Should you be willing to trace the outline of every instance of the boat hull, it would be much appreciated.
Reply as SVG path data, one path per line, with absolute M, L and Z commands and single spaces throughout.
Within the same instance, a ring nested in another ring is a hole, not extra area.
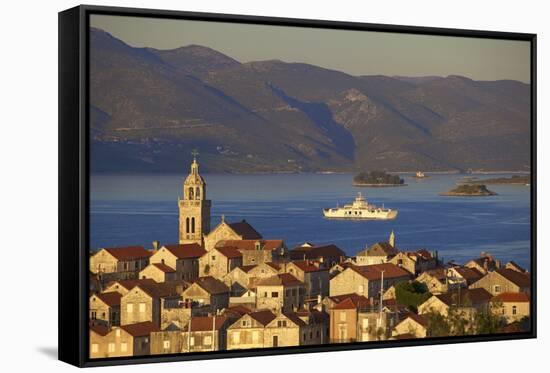
M 324 209 L 323 212 L 324 217 L 330 219 L 353 220 L 392 220 L 396 218 L 398 214 L 397 210 L 385 209 L 375 210 L 371 211 L 357 210 L 351 210 L 328 209 Z

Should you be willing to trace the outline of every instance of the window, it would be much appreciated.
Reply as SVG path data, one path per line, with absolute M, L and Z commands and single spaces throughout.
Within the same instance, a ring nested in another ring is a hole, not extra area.
M 188 218 L 186 218 L 186 233 L 189 233 L 190 231 L 190 219 Z
M 116 337 L 120 337 L 120 329 L 116 329 L 115 334 Z
M 272 292 L 271 295 L 272 298 L 278 298 L 278 292 Z
M 133 305 L 132 303 L 128 303 L 127 306 L 127 313 L 132 313 L 133 311 Z
M 98 351 L 98 344 L 94 344 L 96 343 L 92 344 L 92 353 L 97 353 Z
M 232 335 L 233 339 L 233 343 L 238 344 L 240 343 L 240 332 L 234 332 Z
M 97 313 L 96 311 L 92 311 L 91 314 L 91 319 L 94 320 L 97 318 Z
M 279 327 L 286 327 L 287 325 L 287 321 L 285 320 L 278 320 L 277 325 Z
M 139 312 L 141 313 L 145 313 L 146 311 L 146 304 L 144 303 L 140 303 L 139 306 Z
M 211 258 L 212 261 L 215 261 L 216 260 L 216 256 L 214 255 L 212 255 Z
M 108 352 L 114 352 L 115 350 L 115 343 L 109 343 L 108 346 Z
M 212 336 L 208 335 L 204 337 L 203 344 L 206 345 L 211 345 L 212 343 Z
M 340 321 L 345 322 L 346 320 L 346 313 L 347 312 L 343 311 L 341 312 L 340 313 Z
M 241 325 L 244 327 L 248 326 L 248 321 L 246 320 L 242 320 Z
M 292 289 L 292 296 L 296 296 L 297 292 L 297 290 L 296 289 Z
M 164 342 L 163 340 L 163 348 L 165 349 L 169 349 L 170 347 L 170 342 L 169 340 L 165 340 Z
M 366 329 L 367 327 L 368 329 L 369 324 L 369 320 L 368 318 L 364 318 L 362 321 L 362 327 Z
M 515 315 L 517 314 L 517 306 L 513 305 L 515 306 L 512 306 L 512 314 Z
M 127 352 L 127 344 L 126 342 L 122 342 L 121 345 L 121 352 Z
M 264 292 L 264 297 L 267 298 L 268 294 L 267 292 Z
M 291 296 L 291 291 L 292 290 L 288 289 L 286 291 L 286 296 L 289 297 Z
M 195 337 L 191 336 L 193 337 L 190 337 L 190 346 L 194 346 L 195 344 Z
M 495 293 L 499 293 L 501 292 L 501 288 L 500 285 L 494 285 L 494 291 Z
M 191 233 L 195 233 L 195 219 L 193 216 L 191 219 Z

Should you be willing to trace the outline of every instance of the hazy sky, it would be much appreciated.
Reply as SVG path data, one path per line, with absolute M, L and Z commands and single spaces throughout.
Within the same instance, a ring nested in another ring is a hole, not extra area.
M 478 80 L 514 79 L 528 83 L 530 79 L 530 42 L 470 38 L 414 35 L 389 33 L 273 26 L 131 17 L 91 15 L 91 25 L 106 31 L 130 45 L 137 47 L 150 47 L 160 49 L 170 49 L 192 44 L 207 46 L 223 53 L 241 62 L 278 59 L 288 62 L 303 62 L 341 71 L 354 75 L 422 76 L 431 75 L 462 75 Z

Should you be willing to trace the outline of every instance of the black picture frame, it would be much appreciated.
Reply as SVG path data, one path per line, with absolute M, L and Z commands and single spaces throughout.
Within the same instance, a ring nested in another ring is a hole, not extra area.
M 94 6 L 83 5 L 59 12 L 59 239 L 58 256 L 59 270 L 58 276 L 59 286 L 59 360 L 81 367 L 131 364 L 258 356 L 396 347 L 536 338 L 537 315 L 536 200 L 537 187 L 536 140 L 536 92 L 537 88 L 536 69 L 536 34 L 438 28 L 283 18 L 144 9 Z M 277 348 L 145 356 L 126 358 L 88 359 L 89 343 L 87 317 L 88 313 L 89 221 L 89 140 L 88 136 L 89 122 L 88 108 L 89 100 L 88 52 L 89 44 L 89 17 L 93 14 L 146 17 L 255 24 L 388 32 L 408 34 L 420 34 L 529 41 L 531 46 L 531 270 L 531 332 L 455 337 L 433 338 Z

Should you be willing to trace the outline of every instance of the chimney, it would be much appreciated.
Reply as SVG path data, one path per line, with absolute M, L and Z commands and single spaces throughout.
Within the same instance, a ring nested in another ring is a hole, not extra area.
M 156 253 L 158 251 L 160 243 L 158 243 L 160 242 L 156 240 L 152 242 L 153 253 Z
M 495 263 L 495 265 L 497 269 L 501 268 L 501 262 L 500 260 L 496 260 Z
M 321 304 L 322 300 L 322 298 L 321 294 L 318 294 L 317 299 L 317 304 Z

